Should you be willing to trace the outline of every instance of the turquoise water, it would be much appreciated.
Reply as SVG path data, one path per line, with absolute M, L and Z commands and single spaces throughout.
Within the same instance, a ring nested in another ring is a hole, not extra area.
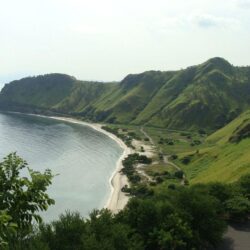
M 32 169 L 42 171 L 48 168 L 52 170 L 53 174 L 60 174 L 54 178 L 52 186 L 47 190 L 51 197 L 55 199 L 56 204 L 43 214 L 44 219 L 47 221 L 58 218 L 58 215 L 68 210 L 75 211 L 79 211 L 83 216 L 87 216 L 94 208 L 102 208 L 105 204 L 110 194 L 109 180 L 115 168 L 117 160 L 122 155 L 122 150 L 117 143 L 105 135 L 87 126 L 58 121 L 52 119 L 20 114 L 0 113 L 0 160 L 9 153 L 15 151 L 20 156 L 24 158 Z

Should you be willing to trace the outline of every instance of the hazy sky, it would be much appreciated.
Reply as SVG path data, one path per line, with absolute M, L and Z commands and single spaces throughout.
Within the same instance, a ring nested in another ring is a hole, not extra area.
M 214 56 L 220 56 L 225 58 L 235 65 L 250 65 L 250 0 L 0 0 L 0 57 L 1 61 L 0 76 L 0 83 L 25 76 L 56 72 L 66 73 L 75 76 L 80 79 L 93 80 L 120 80 L 129 73 L 136 73 L 152 69 L 159 70 L 167 70 L 183 68 L 187 66 L 200 63 Z

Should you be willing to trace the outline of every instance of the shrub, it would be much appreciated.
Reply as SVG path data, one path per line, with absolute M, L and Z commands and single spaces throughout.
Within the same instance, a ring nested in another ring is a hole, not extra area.
M 183 159 L 181 161 L 182 163 L 186 165 L 190 163 L 191 159 L 191 156 L 187 156 L 183 157 Z
M 168 186 L 168 190 L 169 189 L 175 190 L 176 189 L 176 185 L 174 184 L 169 184 Z
M 226 201 L 225 206 L 226 206 L 226 210 L 229 214 L 231 219 L 236 220 L 243 221 L 247 219 L 250 212 L 250 201 L 246 198 L 242 196 L 236 196 Z
M 178 159 L 178 156 L 176 154 L 172 154 L 174 155 L 171 155 L 171 159 L 173 160 Z
M 185 173 L 181 170 L 179 170 L 175 172 L 174 175 L 176 178 L 181 179 L 183 178 L 184 174 Z

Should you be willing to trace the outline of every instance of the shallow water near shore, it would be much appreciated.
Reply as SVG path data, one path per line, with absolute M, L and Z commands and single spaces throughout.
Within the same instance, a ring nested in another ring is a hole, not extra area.
M 52 170 L 53 174 L 60 174 L 54 178 L 52 185 L 47 192 L 53 197 L 57 203 L 46 212 L 42 214 L 45 221 L 50 221 L 59 217 L 57 216 L 67 210 L 74 211 L 78 211 L 84 216 L 88 216 L 89 212 L 96 208 L 102 208 L 108 199 L 110 194 L 110 189 L 109 180 L 116 167 L 116 163 L 122 153 L 122 150 L 117 143 L 106 135 L 99 132 L 87 126 L 60 121 L 44 117 L 40 117 L 21 114 L 5 113 L 0 113 L 0 160 L 11 152 L 15 152 L 26 160 L 32 169 L 42 171 L 48 168 Z

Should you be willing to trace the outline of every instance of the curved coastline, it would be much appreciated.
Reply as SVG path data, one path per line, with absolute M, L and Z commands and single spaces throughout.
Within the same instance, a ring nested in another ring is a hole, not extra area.
M 73 123 L 88 126 L 97 131 L 106 135 L 116 142 L 123 150 L 122 154 L 118 160 L 114 171 L 109 179 L 109 183 L 111 191 L 108 199 L 104 207 L 105 208 L 109 209 L 112 213 L 117 213 L 125 207 L 129 199 L 129 198 L 126 194 L 121 191 L 121 188 L 125 185 L 129 185 L 128 179 L 125 175 L 121 174 L 120 170 L 123 168 L 122 163 L 123 159 L 127 157 L 128 155 L 132 153 L 132 149 L 126 146 L 126 144 L 119 138 L 113 134 L 101 128 L 103 126 L 100 124 L 94 123 L 90 123 L 83 121 L 78 120 L 74 118 L 52 116 L 48 116 L 35 114 L 29 114 L 27 115 L 38 116 L 71 123 Z M 18 112 L 11 112 L 14 113 L 20 113 Z

